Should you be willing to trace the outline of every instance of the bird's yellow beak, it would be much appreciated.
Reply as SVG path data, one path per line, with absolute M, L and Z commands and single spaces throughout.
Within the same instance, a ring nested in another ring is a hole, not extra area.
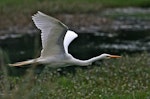
M 121 58 L 121 56 L 115 55 L 111 55 L 108 57 L 113 58 Z

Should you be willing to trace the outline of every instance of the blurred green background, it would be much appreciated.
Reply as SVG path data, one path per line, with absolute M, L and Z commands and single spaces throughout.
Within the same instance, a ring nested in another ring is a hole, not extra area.
M 0 99 L 55 99 L 59 98 L 66 99 L 64 98 L 75 99 L 150 99 L 150 57 L 150 31 L 150 0 L 0 0 L 0 71 Z M 98 62 L 90 66 L 84 68 L 78 67 L 59 68 L 60 70 L 46 67 L 40 74 L 36 74 L 33 68 L 23 67 L 25 68 L 11 68 L 7 66 L 7 63 L 24 60 L 37 56 L 41 49 L 39 32 L 34 25 L 30 17 L 38 11 L 41 11 L 49 15 L 51 15 L 59 19 L 69 26 L 72 29 L 80 33 L 85 33 L 81 35 L 82 39 L 70 47 L 73 55 L 79 54 L 83 59 L 82 55 L 89 57 L 86 53 L 99 54 L 98 50 L 115 53 L 122 55 L 122 59 L 112 60 L 106 60 Z M 123 47 L 118 52 L 114 50 L 114 46 L 112 46 L 112 50 L 106 47 L 117 44 L 117 48 Z M 77 50 L 79 45 L 84 46 L 88 42 L 87 46 L 83 47 L 83 54 Z M 122 44 L 131 46 L 126 48 Z M 128 49 L 133 47 L 135 51 L 134 53 L 133 49 Z M 100 43 L 104 44 L 102 48 Z M 104 46 L 106 42 L 108 46 Z M 134 45 L 139 46 L 134 48 Z M 96 50 L 91 50 L 92 47 Z M 118 27 L 112 27 L 116 25 Z M 94 34 L 88 34 L 89 32 Z M 128 52 L 124 51 L 128 50 Z

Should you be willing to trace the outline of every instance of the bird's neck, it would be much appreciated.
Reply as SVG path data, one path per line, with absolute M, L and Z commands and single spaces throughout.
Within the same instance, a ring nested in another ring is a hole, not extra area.
M 100 55 L 95 57 L 94 57 L 90 59 L 86 60 L 85 61 L 89 63 L 92 63 L 98 60 L 100 60 L 104 57 Z
M 95 61 L 99 60 L 103 58 L 104 57 L 100 55 L 98 56 L 97 56 L 87 60 L 80 60 L 73 57 L 74 58 L 74 62 L 79 65 L 83 66 L 90 65 Z

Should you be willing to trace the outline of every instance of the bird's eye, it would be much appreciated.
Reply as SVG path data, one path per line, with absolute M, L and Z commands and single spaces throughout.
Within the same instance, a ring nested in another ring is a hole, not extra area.
M 106 56 L 106 58 L 110 58 L 110 56 Z

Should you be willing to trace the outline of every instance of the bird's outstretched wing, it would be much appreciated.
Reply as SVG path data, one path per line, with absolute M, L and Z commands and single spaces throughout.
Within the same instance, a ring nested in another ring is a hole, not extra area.
M 63 41 L 66 33 L 68 29 L 68 27 L 58 20 L 43 13 L 38 11 L 38 13 L 37 13 L 33 16 L 32 17 L 33 20 L 38 29 L 40 29 L 42 31 L 41 36 L 42 42 L 42 46 L 43 48 L 41 52 L 41 56 L 47 57 L 48 56 L 52 55 L 61 54 L 65 53 L 65 50 L 63 45 Z
M 64 45 L 64 49 L 66 54 L 70 54 L 68 52 L 68 47 L 71 42 L 76 38 L 79 36 L 73 31 L 68 30 L 64 38 L 63 45 Z

